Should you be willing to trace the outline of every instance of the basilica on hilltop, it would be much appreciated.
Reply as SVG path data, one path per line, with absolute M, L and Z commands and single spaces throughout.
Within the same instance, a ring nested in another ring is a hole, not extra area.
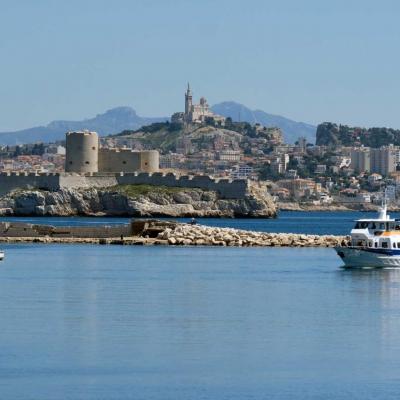
M 210 108 L 205 98 L 201 96 L 199 104 L 193 104 L 193 98 L 189 83 L 188 83 L 187 89 L 185 93 L 185 112 L 180 112 L 174 113 L 171 118 L 171 122 L 176 123 L 197 124 L 201 124 L 205 123 L 209 120 L 213 120 L 217 124 L 223 126 L 225 123 L 225 117 L 215 114 Z

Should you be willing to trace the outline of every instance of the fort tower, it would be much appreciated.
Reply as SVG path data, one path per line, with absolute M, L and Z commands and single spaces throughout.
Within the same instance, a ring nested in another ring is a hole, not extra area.
M 84 173 L 93 172 L 98 172 L 98 161 L 99 139 L 96 132 L 84 131 L 80 131 L 78 132 L 68 132 L 66 135 L 66 154 L 65 171 L 68 172 Z

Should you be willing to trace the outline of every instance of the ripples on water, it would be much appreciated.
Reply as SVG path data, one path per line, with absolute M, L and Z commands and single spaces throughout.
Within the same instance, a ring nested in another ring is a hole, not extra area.
M 341 262 L 332 249 L 234 248 L 196 248 L 62 245 L 7 245 L 5 262 L 0 264 L 0 398 L 9 399 L 73 400 L 186 399 L 397 399 L 400 388 L 400 270 L 351 271 L 340 269 Z
M 278 219 L 234 219 L 202 218 L 197 221 L 204 225 L 226 227 L 249 230 L 272 232 L 302 233 L 313 234 L 326 234 L 341 235 L 348 234 L 354 224 L 354 220 L 367 217 L 371 217 L 374 213 L 348 212 L 279 212 Z M 61 225 L 80 225 L 103 224 L 117 224 L 130 222 L 130 218 L 74 217 L 36 217 L 6 218 L 2 217 L 0 221 L 21 221 L 31 223 Z M 190 219 L 186 218 L 176 219 L 187 223 Z M 400 213 L 393 213 L 393 217 L 400 217 Z

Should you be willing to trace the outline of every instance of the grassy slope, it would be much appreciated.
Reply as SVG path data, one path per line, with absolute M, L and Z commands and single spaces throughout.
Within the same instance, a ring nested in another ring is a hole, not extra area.
M 146 185 L 120 185 L 108 188 L 106 190 L 114 190 L 124 194 L 132 198 L 135 198 L 141 195 L 146 195 L 152 193 L 168 194 L 172 194 L 180 192 L 191 191 L 199 191 L 204 192 L 204 190 L 196 188 L 169 187 L 165 186 L 160 186 Z
M 133 138 L 143 144 L 147 148 L 159 149 L 163 152 L 175 151 L 176 149 L 177 140 L 185 136 L 191 138 L 193 142 L 211 142 L 218 131 L 220 135 L 222 131 L 226 137 L 238 137 L 240 142 L 242 135 L 235 131 L 231 131 L 226 129 L 222 129 L 209 126 L 194 126 L 190 132 L 186 132 L 182 129 L 179 129 L 170 131 L 167 127 L 162 124 L 156 124 L 156 126 L 148 126 L 149 131 L 143 130 L 139 130 L 131 133 L 123 132 L 114 136 Z

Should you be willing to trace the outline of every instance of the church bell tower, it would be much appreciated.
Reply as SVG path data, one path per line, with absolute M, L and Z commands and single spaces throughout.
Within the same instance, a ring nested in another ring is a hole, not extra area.
M 189 118 L 190 113 L 192 109 L 192 95 L 189 83 L 188 82 L 187 90 L 185 94 L 185 120 L 188 120 Z

